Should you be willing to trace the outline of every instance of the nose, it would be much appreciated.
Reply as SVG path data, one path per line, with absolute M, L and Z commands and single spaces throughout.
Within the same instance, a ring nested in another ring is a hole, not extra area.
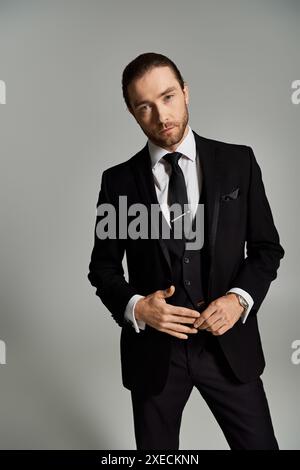
M 164 125 L 168 124 L 168 122 L 167 111 L 160 106 L 156 106 L 155 111 L 155 116 L 159 124 L 164 124 Z

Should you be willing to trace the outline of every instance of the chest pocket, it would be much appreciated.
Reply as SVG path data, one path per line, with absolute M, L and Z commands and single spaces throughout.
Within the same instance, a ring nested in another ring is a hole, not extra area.
M 220 198 L 221 202 L 227 202 L 234 201 L 238 199 L 239 199 L 240 195 L 240 189 L 241 188 L 237 187 L 236 188 L 232 190 L 232 191 L 228 193 L 222 194 Z

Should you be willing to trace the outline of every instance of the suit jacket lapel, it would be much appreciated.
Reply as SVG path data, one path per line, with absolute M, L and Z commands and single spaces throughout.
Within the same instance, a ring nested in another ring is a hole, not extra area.
M 141 201 L 147 208 L 150 214 L 151 208 L 151 204 L 155 204 L 159 205 L 157 197 L 156 192 L 151 165 L 151 161 L 149 152 L 147 143 L 142 150 L 131 160 L 132 168 L 134 173 L 137 186 L 139 192 L 141 197 Z M 162 251 L 163 256 L 169 270 L 171 278 L 171 262 L 168 250 L 166 245 L 163 239 L 159 237 L 158 228 L 154 223 L 153 228 L 156 232 L 157 240 Z M 163 222 L 167 223 L 163 215 Z
M 212 290 L 213 270 L 213 261 L 219 213 L 220 195 L 221 167 L 220 160 L 218 158 L 218 151 L 208 140 L 201 137 L 193 131 L 199 156 L 201 168 L 203 175 L 203 194 L 201 198 L 204 204 L 204 211 L 205 215 L 204 220 L 204 234 L 205 232 L 204 246 L 207 251 L 209 272 L 208 273 L 208 296 L 209 298 Z
M 201 169 L 203 173 L 203 199 L 205 206 L 205 218 L 206 230 L 208 237 L 208 244 L 212 250 L 215 242 L 216 230 L 218 218 L 220 187 L 220 165 L 217 156 L 217 149 L 212 146 L 207 140 L 201 137 L 193 131 L 195 138 L 200 161 Z

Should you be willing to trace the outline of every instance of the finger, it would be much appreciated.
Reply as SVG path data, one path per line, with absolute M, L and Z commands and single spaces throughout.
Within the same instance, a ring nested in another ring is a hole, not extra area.
M 212 303 L 210 303 L 206 309 L 202 311 L 201 315 L 204 316 L 205 319 L 207 319 L 213 314 L 217 311 L 217 310 L 216 306 Z
M 217 310 L 215 306 L 212 306 L 211 304 L 201 313 L 200 318 L 197 319 L 194 325 L 197 328 L 210 318 L 213 314 L 217 312 Z M 207 324 L 206 326 L 208 326 Z
M 187 317 L 181 316 L 183 317 L 177 316 L 171 316 L 169 321 L 171 322 L 184 324 L 187 323 L 193 325 L 194 325 L 195 319 L 194 317 Z
M 226 326 L 227 322 L 225 320 L 224 322 L 224 317 L 219 317 L 217 320 L 212 323 L 211 321 L 206 329 L 211 332 L 219 330 L 222 326 Z
M 221 327 L 217 330 L 211 333 L 214 334 L 212 335 L 218 336 L 223 334 L 231 328 L 227 325 L 225 325 Z
M 174 305 L 169 305 L 172 314 L 175 315 L 183 316 L 194 318 L 198 318 L 200 317 L 200 313 L 198 311 L 191 309 L 183 307 L 173 306 Z
M 215 313 L 198 328 L 200 329 L 207 329 L 208 331 L 215 330 L 222 326 L 226 324 L 224 317 L 221 316 L 215 312 Z
M 173 315 L 167 315 L 164 320 L 165 321 L 166 321 L 174 323 L 180 323 L 184 324 L 186 323 L 194 325 L 195 319 L 194 317 L 189 317 Z
M 188 339 L 188 335 L 176 332 L 175 331 L 164 328 L 163 327 L 160 331 L 168 334 L 175 337 L 182 339 Z
M 192 327 L 187 326 L 176 323 L 164 323 L 164 328 L 171 329 L 169 330 L 185 333 L 190 333 L 194 334 L 198 332 L 198 330 Z
M 176 286 L 172 285 L 167 288 L 168 289 L 162 290 L 160 290 L 156 291 L 156 294 L 161 298 L 167 298 L 173 295 L 175 291 L 175 287 Z

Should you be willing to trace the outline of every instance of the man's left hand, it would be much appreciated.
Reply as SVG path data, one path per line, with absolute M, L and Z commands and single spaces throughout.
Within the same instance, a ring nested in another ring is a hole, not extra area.
M 234 325 L 239 319 L 244 310 L 244 309 L 240 304 L 237 297 L 233 292 L 224 296 L 218 298 L 209 304 L 209 306 L 203 311 L 198 319 L 194 323 L 194 327 L 200 330 L 206 330 L 210 332 L 214 335 L 221 335 L 234 326 Z

